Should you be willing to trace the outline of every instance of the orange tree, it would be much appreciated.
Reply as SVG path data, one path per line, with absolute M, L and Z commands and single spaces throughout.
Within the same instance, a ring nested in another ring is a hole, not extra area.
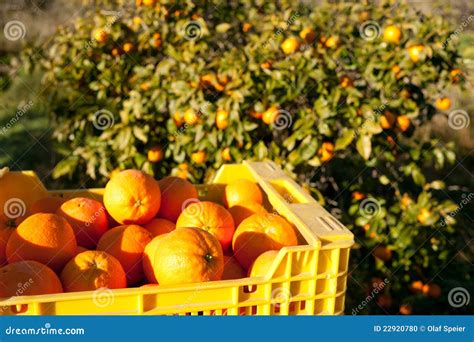
M 67 176 L 100 185 L 115 169 L 139 168 L 158 176 L 173 174 L 199 182 L 206 180 L 223 163 L 269 158 L 280 164 L 295 177 L 356 234 L 356 247 L 353 251 L 347 310 L 357 307 L 372 289 L 373 284 L 388 280 L 378 295 L 369 300 L 357 312 L 461 312 L 448 304 L 448 291 L 455 286 L 466 287 L 471 281 L 465 260 L 467 231 L 459 221 L 459 193 L 449 192 L 439 175 L 455 162 L 454 144 L 442 144 L 419 129 L 437 112 L 455 109 L 449 100 L 437 101 L 453 83 L 463 84 L 455 41 L 448 38 L 453 30 L 440 17 L 423 15 L 404 5 L 389 3 L 379 5 L 348 3 L 308 8 L 288 1 L 272 2 L 241 0 L 229 2 L 196 0 L 179 2 L 143 0 L 133 5 L 119 3 L 105 11 L 93 11 L 70 26 L 60 28 L 51 45 L 42 53 L 48 99 L 55 126 L 54 137 L 63 159 L 54 170 L 54 177 Z

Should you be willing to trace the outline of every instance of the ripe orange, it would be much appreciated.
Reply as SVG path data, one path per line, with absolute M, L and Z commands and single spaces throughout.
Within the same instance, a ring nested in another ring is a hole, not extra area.
M 411 197 L 407 194 L 405 194 L 407 193 L 403 194 L 401 201 L 401 205 L 406 208 L 407 207 L 412 203 L 412 201 Z
M 188 181 L 178 177 L 169 176 L 164 178 L 159 181 L 159 185 L 161 190 L 162 202 L 157 216 L 175 222 L 178 218 L 187 203 L 195 201 L 198 199 L 198 192 L 195 186 Z
M 322 147 L 318 150 L 318 154 L 320 158 L 321 161 L 324 162 L 328 161 L 333 158 L 334 152 L 334 144 L 330 142 L 323 142 Z
M 379 246 L 373 251 L 373 255 L 377 258 L 381 260 L 386 262 L 390 260 L 392 257 L 392 250 L 385 246 Z
M 325 40 L 324 43 L 327 48 L 337 48 L 340 42 L 340 41 L 339 37 L 336 36 L 332 36 Z
M 120 263 L 116 258 L 103 251 L 86 251 L 76 256 L 66 264 L 60 276 L 65 292 L 88 291 L 92 291 L 101 288 L 117 289 L 118 288 L 125 288 L 127 284 L 125 272 Z
M 409 57 L 412 61 L 416 63 L 417 62 L 424 57 L 424 46 L 422 45 L 416 45 L 408 48 L 408 53 Z
M 177 176 L 178 177 L 186 180 L 188 177 L 188 171 L 189 167 L 187 163 L 182 163 L 178 165 Z
M 402 304 L 399 310 L 400 314 L 405 315 L 411 315 L 412 313 L 412 309 L 410 305 L 408 304 Z
M 414 293 L 422 293 L 424 284 L 423 283 L 422 281 L 418 280 L 417 281 L 413 281 L 410 285 L 410 291 Z
M 189 227 L 199 228 L 210 233 L 218 239 L 224 251 L 230 247 L 235 229 L 234 222 L 232 216 L 225 208 L 218 204 L 207 201 L 196 202 L 187 206 L 180 215 L 176 223 L 177 229 Z
M 62 293 L 63 289 L 60 281 L 56 274 L 48 267 L 38 262 L 29 260 L 27 261 L 20 261 L 12 263 L 0 269 L 0 298 L 13 297 L 27 295 L 40 295 Z
M 166 234 L 161 234 L 154 237 L 151 242 L 147 244 L 144 250 L 142 263 L 143 265 L 143 270 L 147 281 L 152 284 L 157 284 L 157 280 L 155 276 L 154 269 L 155 259 L 156 253 L 156 249 L 159 242 Z
M 380 126 L 384 129 L 390 129 L 393 125 L 395 123 L 396 119 L 395 115 L 393 113 L 386 111 L 383 116 L 382 114 L 380 117 Z
M 402 132 L 405 132 L 409 128 L 411 124 L 410 120 L 407 116 L 403 115 L 397 117 L 397 122 L 398 126 Z
M 123 46 L 123 50 L 125 53 L 129 53 L 130 52 L 134 49 L 134 45 L 131 43 L 125 43 Z
M 247 32 L 251 29 L 252 25 L 249 23 L 245 22 L 243 25 L 242 30 L 243 32 Z
M 117 57 L 118 55 L 119 57 L 121 53 L 119 49 L 117 48 L 113 48 L 111 51 L 112 56 Z
M 281 47 L 281 48 L 285 55 L 289 55 L 292 54 L 298 50 L 299 50 L 300 46 L 300 42 L 298 38 L 294 37 L 289 37 L 282 42 Z
M 87 198 L 74 198 L 62 204 L 56 213 L 66 219 L 72 227 L 74 231 L 78 245 L 88 248 L 93 248 L 96 246 L 99 239 L 107 230 L 109 228 L 109 224 L 106 209 L 101 203 L 95 200 Z
M 261 115 L 262 120 L 265 124 L 270 125 L 274 123 L 277 118 L 278 114 L 278 110 L 279 110 L 278 106 L 274 105 L 269 108 L 264 112 Z
M 353 86 L 353 81 L 347 76 L 343 76 L 340 80 L 340 84 L 342 88 L 345 88 Z
M 445 111 L 450 109 L 452 105 L 452 101 L 447 97 L 441 97 L 443 98 L 438 98 L 435 103 L 435 105 L 438 110 Z
M 422 293 L 426 296 L 428 296 L 434 298 L 439 298 L 441 294 L 441 289 L 439 285 L 435 284 L 424 284 L 422 288 Z
M 60 271 L 65 264 L 75 255 L 77 244 L 73 229 L 69 223 L 62 217 L 58 215 L 38 213 L 31 216 L 24 220 L 11 235 L 7 243 L 6 250 L 7 261 L 10 263 L 23 260 L 32 260 L 40 262 L 50 267 L 56 271 Z
M 201 229 L 191 228 L 180 228 L 170 233 L 156 237 L 153 241 L 153 246 L 152 250 L 148 250 L 148 254 L 154 255 L 151 261 L 155 278 L 160 285 L 168 285 L 181 284 L 220 280 L 224 269 L 224 261 L 222 249 L 218 240 L 211 234 Z
M 352 198 L 357 201 L 359 201 L 365 198 L 366 197 L 365 194 L 362 193 L 358 191 L 354 191 L 352 194 Z
M 194 163 L 198 164 L 202 164 L 206 161 L 207 155 L 205 151 L 198 151 L 193 153 L 192 152 L 191 158 Z
M 175 123 L 177 126 L 181 126 L 184 122 L 184 118 L 179 111 L 177 111 L 173 113 L 173 119 Z
M 63 198 L 57 197 L 45 197 L 33 203 L 30 209 L 31 214 L 40 213 L 56 213 L 56 212 L 65 201 Z
M 217 128 L 222 129 L 223 129 L 227 128 L 228 124 L 228 120 L 229 114 L 226 110 L 219 109 L 216 114 L 216 124 Z
M 97 246 L 97 250 L 104 251 L 113 256 L 121 263 L 127 277 L 127 285 L 134 285 L 143 279 L 144 275 L 142 261 L 143 253 L 147 244 L 152 240 L 153 234 L 144 228 L 136 225 L 125 225 L 113 228 L 104 234 L 99 241 Z
M 309 44 L 313 42 L 315 40 L 316 36 L 316 35 L 315 31 L 311 28 L 305 28 L 301 31 L 300 31 L 299 35 L 301 38 L 301 39 L 305 40 L 305 42 Z
M 229 210 L 234 220 L 235 227 L 238 227 L 243 220 L 249 217 L 254 214 L 263 214 L 267 212 L 264 207 L 260 204 L 256 202 L 242 202 L 231 207 Z
M 115 220 L 121 224 L 143 224 L 148 222 L 155 217 L 159 210 L 161 202 L 161 195 L 160 188 L 157 181 L 149 175 L 141 171 L 135 170 L 126 170 L 119 173 L 107 183 L 104 193 L 104 203 L 108 212 Z
M 231 161 L 232 159 L 232 158 L 229 147 L 224 148 L 221 152 L 221 156 L 224 161 Z
M 142 227 L 152 233 L 153 237 L 164 234 L 168 233 L 176 229 L 176 225 L 172 222 L 166 219 L 158 218 L 156 218 L 151 221 Z
M 100 28 L 93 30 L 93 38 L 96 42 L 100 43 L 104 43 L 107 40 L 108 36 L 107 31 L 106 33 L 105 29 Z
M 184 114 L 184 122 L 189 125 L 193 125 L 198 122 L 199 118 L 199 115 L 191 108 L 187 110 L 186 110 Z
M 401 31 L 399 27 L 395 25 L 389 25 L 384 29 L 383 33 L 383 37 L 384 41 L 391 43 L 398 44 L 400 41 L 401 35 Z
M 164 153 L 160 146 L 155 146 L 151 148 L 150 148 L 147 153 L 147 158 L 149 162 L 154 163 L 160 162 L 163 158 L 164 157 Z
M 263 204 L 263 194 L 260 188 L 257 184 L 246 179 L 240 179 L 228 184 L 225 188 L 224 199 L 224 203 L 228 208 L 241 203 L 255 202 L 259 204 Z
M 246 273 L 245 271 L 235 258 L 236 257 L 228 256 L 224 256 L 224 270 L 222 276 L 222 280 L 237 279 L 245 278 L 246 277 Z
M 14 220 L 9 219 L 3 216 L 0 216 L 0 267 L 6 264 L 7 262 L 6 256 L 5 251 L 6 253 L 6 247 L 8 240 L 13 232 L 16 228 L 18 223 Z
M 424 225 L 427 222 L 431 215 L 431 212 L 426 208 L 421 208 L 419 213 L 417 216 L 418 221 L 422 224 Z
M 248 272 L 249 276 L 252 277 L 256 277 L 265 276 L 268 272 L 279 252 L 280 251 L 274 250 L 269 250 L 259 255 L 258 257 L 253 263 L 251 267 Z
M 142 0 L 143 5 L 145 6 L 152 7 L 156 4 L 156 0 Z
M 392 73 L 395 73 L 393 74 L 398 75 L 400 73 L 401 69 L 399 65 L 393 65 L 391 68 Z
M 459 69 L 457 68 L 450 71 L 450 76 L 453 82 L 457 82 L 457 81 L 461 80 L 462 76 L 462 71 Z
M 270 69 L 272 67 L 272 63 L 271 61 L 268 61 L 261 63 L 260 67 L 265 70 Z M 257 113 L 260 114 L 260 117 L 256 117 L 257 116 L 251 115 L 253 116 L 257 118 L 261 118 L 261 113 Z
M 267 213 L 268 214 L 255 214 L 244 220 L 239 226 L 234 235 L 232 244 L 234 252 L 236 258 L 242 266 L 248 269 L 261 253 L 271 250 L 279 250 L 283 247 L 297 245 L 298 241 L 297 236 L 291 224 L 279 215 Z
M 10 219 L 15 219 L 28 216 L 30 214 L 32 204 L 39 200 L 48 196 L 46 191 L 39 182 L 38 179 L 28 174 L 24 174 L 19 172 L 10 172 L 7 167 L 0 170 L 0 213 Z

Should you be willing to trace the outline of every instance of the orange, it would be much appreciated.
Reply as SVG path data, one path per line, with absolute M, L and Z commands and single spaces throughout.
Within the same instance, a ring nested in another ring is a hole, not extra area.
M 266 70 L 271 68 L 272 67 L 272 63 L 271 61 L 268 61 L 261 63 L 260 68 L 261 66 L 261 68 Z M 259 113 L 260 115 L 261 118 L 261 113 Z M 259 118 L 258 116 L 257 118 Z
M 412 202 L 412 200 L 409 195 L 405 193 L 402 197 L 401 201 L 401 205 L 404 207 L 408 207 Z
M 6 254 L 6 247 L 8 240 L 13 232 L 16 228 L 17 224 L 16 220 L 12 220 L 7 218 L 3 216 L 0 216 L 0 267 L 6 264 L 7 263 Z
M 121 55 L 119 54 L 121 54 L 119 49 L 117 48 L 113 48 L 111 52 L 112 56 L 116 57 L 119 56 Z
M 87 198 L 74 198 L 62 204 L 56 213 L 60 216 L 64 217 L 72 227 L 74 231 L 78 245 L 88 248 L 93 248 L 96 246 L 99 239 L 108 229 L 109 225 L 106 209 L 101 203 L 95 200 Z
M 388 261 L 392 258 L 392 250 L 385 246 L 378 246 L 373 252 L 373 254 L 375 257 L 379 259 L 387 262 Z
M 403 115 L 397 117 L 397 123 L 401 131 L 404 132 L 409 128 L 411 124 L 410 120 L 407 116 Z
M 398 44 L 400 41 L 401 35 L 401 31 L 399 27 L 395 25 L 389 25 L 384 29 L 383 33 L 383 37 L 384 41 L 391 43 Z
M 131 43 L 125 43 L 123 46 L 123 50 L 125 53 L 129 53 L 130 52 L 134 49 L 134 45 Z
M 161 234 L 154 237 L 151 242 L 147 244 L 144 250 L 142 262 L 144 274 L 147 281 L 152 284 L 157 284 L 157 280 L 155 276 L 154 269 L 154 265 L 156 261 L 155 259 L 156 253 L 156 249 L 159 242 L 167 233 Z
M 412 313 L 412 309 L 410 305 L 408 304 L 402 304 L 399 310 L 400 314 L 405 315 L 411 315 Z
M 395 73 L 393 74 L 398 75 L 400 73 L 401 69 L 398 65 L 393 65 L 391 68 L 392 73 Z
M 357 201 L 359 201 L 365 198 L 366 197 L 365 194 L 362 193 L 358 191 L 354 191 L 352 194 L 352 198 Z
M 147 153 L 147 158 L 149 162 L 154 163 L 160 162 L 162 159 L 163 161 L 164 153 L 160 146 L 155 146 L 151 148 L 150 148 Z
M 198 164 L 202 164 L 206 161 L 207 155 L 205 151 L 198 151 L 193 153 L 192 152 L 191 158 L 194 163 Z
M 310 43 L 311 43 L 315 40 L 316 36 L 316 35 L 315 31 L 311 28 L 304 28 L 301 32 L 300 30 L 299 36 L 309 44 Z
M 422 45 L 416 45 L 408 48 L 408 53 L 409 57 L 412 61 L 416 63 L 417 62 L 424 57 L 424 46 Z
M 12 263 L 0 269 L 0 298 L 24 296 L 27 295 L 40 295 L 62 293 L 63 289 L 60 281 L 56 274 L 48 267 L 38 262 L 29 260 L 27 261 L 20 261 Z
M 265 252 L 258 256 L 258 257 L 253 263 L 248 273 L 250 277 L 258 277 L 265 276 L 268 272 L 279 252 L 280 251 L 274 250 L 270 250 Z
M 300 42 L 298 38 L 294 37 L 289 37 L 282 42 L 281 46 L 280 46 L 285 55 L 290 55 L 299 50 L 300 46 Z
M 254 214 L 263 214 L 267 212 L 264 207 L 260 204 L 256 202 L 242 202 L 231 207 L 229 210 L 234 220 L 235 227 L 238 227 L 243 220 L 249 217 Z
M 157 216 L 168 220 L 176 223 L 176 221 L 183 210 L 186 204 L 197 201 L 198 197 L 198 192 L 195 186 L 186 180 L 178 177 L 169 176 L 159 180 L 159 185 L 161 190 L 162 202 Z
M 227 207 L 231 207 L 237 204 L 251 202 L 255 202 L 259 204 L 263 204 L 263 194 L 259 186 L 255 183 L 245 179 L 239 179 L 229 184 L 225 187 L 224 202 Z
M 148 222 L 155 217 L 159 210 L 161 202 L 161 195 L 160 188 L 157 181 L 149 175 L 141 171 L 135 170 L 125 170 L 118 174 L 108 182 L 105 188 L 103 200 L 105 207 L 112 218 L 121 224 L 143 224 Z
M 278 114 L 278 110 L 279 110 L 278 106 L 274 105 L 269 108 L 264 112 L 261 114 L 261 118 L 262 120 L 265 124 L 270 125 L 274 123 L 277 118 Z
M 267 213 L 268 214 L 255 214 L 244 220 L 237 229 L 234 235 L 232 244 L 235 257 L 244 268 L 248 269 L 261 253 L 271 250 L 279 250 L 283 247 L 297 245 L 298 241 L 297 236 L 291 224 L 279 215 Z
M 457 68 L 450 71 L 450 76 L 453 81 L 456 82 L 462 79 L 463 75 L 462 76 L 462 71 L 459 69 Z
M 154 255 L 151 260 L 155 278 L 160 285 L 171 285 L 220 280 L 224 269 L 224 261 L 222 249 L 218 240 L 211 234 L 202 229 L 190 228 L 181 228 L 170 233 L 156 237 L 152 242 L 153 246 L 153 250 L 148 250 L 148 253 Z
M 245 271 L 235 258 L 236 257 L 228 256 L 224 256 L 224 270 L 222 276 L 222 280 L 239 279 L 244 278 L 246 277 L 246 273 Z
M 152 7 L 156 4 L 156 0 L 142 0 L 143 5 L 145 6 Z
M 128 285 L 133 285 L 141 281 L 144 277 L 142 262 L 143 253 L 147 244 L 152 240 L 153 234 L 144 228 L 136 225 L 125 225 L 113 228 L 104 234 L 99 241 L 97 246 L 97 250 L 104 251 L 116 258 L 121 263 L 126 275 Z
M 384 129 L 389 129 L 392 127 L 396 120 L 397 119 L 393 113 L 386 111 L 383 116 L 382 114 L 380 117 L 380 126 Z
M 86 251 L 76 256 L 66 264 L 60 276 L 65 292 L 90 291 L 96 290 L 100 288 L 107 288 L 111 289 L 124 288 L 127 286 L 125 273 L 120 263 L 116 258 L 103 251 Z
M 38 213 L 56 213 L 56 212 L 65 201 L 65 199 L 58 197 L 45 197 L 33 203 L 30 209 L 31 214 Z
M 220 109 L 219 109 L 216 114 L 216 124 L 217 128 L 222 129 L 223 129 L 227 128 L 228 124 L 228 120 L 229 114 L 227 111 Z
M 46 213 L 39 213 L 31 216 L 24 220 L 11 235 L 7 243 L 6 250 L 7 261 L 10 263 L 23 260 L 32 260 L 40 262 L 50 267 L 56 271 L 60 271 L 65 264 L 74 256 L 77 248 L 77 244 L 73 229 L 69 223 L 62 217 L 58 215 Z
M 343 76 L 340 81 L 340 84 L 342 88 L 346 88 L 352 86 L 353 84 L 352 79 L 347 76 Z
M 452 102 L 449 97 L 445 97 L 441 98 L 438 98 L 435 103 L 436 108 L 439 110 L 445 111 L 451 108 L 452 104 Z
M 35 177 L 19 172 L 10 172 L 7 167 L 0 170 L 0 213 L 10 219 L 15 219 L 28 216 L 31 212 L 31 206 L 37 201 L 48 196 L 46 191 Z
M 168 233 L 176 229 L 176 225 L 172 222 L 166 219 L 158 218 L 156 218 L 151 221 L 145 225 L 143 227 L 151 233 L 152 233 L 153 237 L 164 234 Z
M 233 219 L 231 215 L 225 208 L 218 204 L 207 201 L 196 202 L 187 206 L 180 215 L 176 223 L 177 229 L 188 227 L 199 228 L 210 233 L 218 239 L 224 251 L 230 247 L 235 228 Z
M 98 28 L 93 31 L 93 38 L 96 42 L 100 43 L 104 43 L 107 40 L 108 36 L 107 32 L 103 29 L 102 28 Z
M 251 29 L 252 25 L 249 23 L 245 22 L 243 25 L 242 30 L 243 32 L 247 32 Z
M 324 43 L 327 48 L 335 48 L 339 46 L 340 41 L 339 37 L 334 36 L 330 36 L 327 40 L 326 39 Z
M 333 158 L 334 152 L 334 144 L 330 142 L 323 142 L 322 147 L 318 150 L 318 154 L 320 158 L 321 161 L 324 162 L 328 161 Z
M 231 161 L 232 159 L 232 158 L 229 147 L 224 148 L 221 152 L 221 156 L 224 161 Z
M 173 113 L 173 119 L 175 123 L 177 126 L 181 126 L 184 122 L 184 118 L 183 117 L 179 111 L 177 111 Z
M 434 298 L 436 298 L 440 297 L 441 293 L 441 289 L 439 285 L 435 284 L 424 284 L 422 288 L 422 293 L 427 296 Z
M 188 177 L 188 170 L 189 168 L 187 163 L 182 163 L 178 165 L 177 176 L 178 177 L 186 180 Z
M 184 114 L 184 122 L 189 125 L 193 125 L 198 122 L 199 118 L 198 114 L 192 109 L 191 108 L 187 110 L 186 110 Z
M 416 280 L 418 281 L 413 281 L 410 285 L 410 291 L 414 293 L 422 293 L 423 287 L 424 285 L 422 281 Z

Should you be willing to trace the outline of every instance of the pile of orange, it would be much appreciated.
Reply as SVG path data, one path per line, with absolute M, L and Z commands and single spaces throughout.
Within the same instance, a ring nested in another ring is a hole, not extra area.
M 16 194 L 13 187 L 8 196 L 19 199 L 24 198 L 25 210 L 15 217 L 0 215 L 0 297 L 18 296 L 20 283 L 23 287 L 21 295 L 34 295 L 64 292 L 88 291 L 104 288 L 111 289 L 142 286 L 151 284 L 170 285 L 243 278 L 247 276 L 264 276 L 281 248 L 298 244 L 294 228 L 286 219 L 271 211 L 261 188 L 255 183 L 245 179 L 240 179 L 226 186 L 222 198 L 211 201 L 200 201 L 196 187 L 188 181 L 178 177 L 166 177 L 158 181 L 146 173 L 136 170 L 126 170 L 115 174 L 105 187 L 102 201 L 98 198 L 75 197 L 66 199 L 51 197 L 44 190 L 31 201 L 28 191 L 21 187 Z M 14 178 L 0 176 L 0 186 L 8 180 Z M 8 198 L 0 198 L 3 203 Z M 21 176 L 17 183 L 22 182 Z

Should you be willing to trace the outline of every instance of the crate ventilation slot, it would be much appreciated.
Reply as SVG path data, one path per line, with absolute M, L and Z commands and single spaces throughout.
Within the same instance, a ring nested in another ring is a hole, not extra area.
M 318 217 L 319 222 L 330 231 L 339 230 L 339 231 L 344 229 L 344 227 L 338 220 L 333 217 L 329 216 L 325 216 L 323 217 Z

